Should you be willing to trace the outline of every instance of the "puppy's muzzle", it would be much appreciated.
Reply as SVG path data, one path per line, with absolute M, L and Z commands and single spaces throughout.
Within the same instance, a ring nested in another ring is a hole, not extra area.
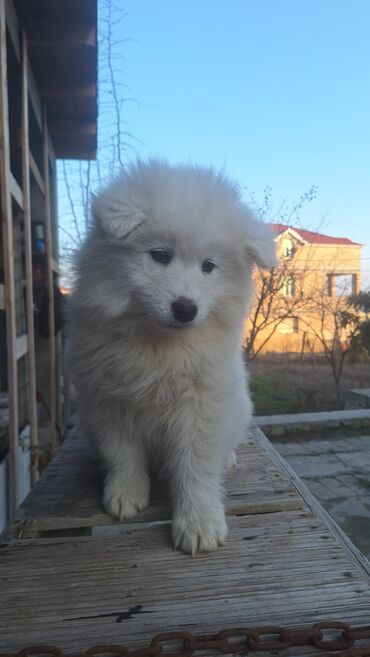
M 195 317 L 198 311 L 198 307 L 192 300 L 182 297 L 181 297 L 171 304 L 172 313 L 174 318 L 178 321 L 184 323 L 192 321 Z

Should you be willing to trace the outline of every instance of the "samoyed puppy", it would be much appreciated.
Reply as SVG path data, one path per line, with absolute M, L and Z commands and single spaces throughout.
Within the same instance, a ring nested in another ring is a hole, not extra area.
M 267 269 L 275 265 L 275 247 L 272 234 L 264 224 L 256 220 L 242 201 L 238 186 L 221 173 L 197 166 L 172 166 L 161 160 L 140 161 L 126 169 L 93 199 L 91 228 L 77 258 L 77 284 L 71 303 L 70 332 L 70 357 L 78 394 L 80 423 L 83 429 L 97 444 L 106 467 L 103 503 L 108 513 L 121 520 L 135 516 L 149 504 L 151 467 L 167 471 L 173 504 L 172 535 L 175 548 L 191 553 L 214 550 L 224 542 L 227 533 L 222 490 L 223 470 L 235 463 L 235 449 L 246 435 L 252 412 L 240 343 L 246 312 L 252 293 L 252 270 L 255 264 Z

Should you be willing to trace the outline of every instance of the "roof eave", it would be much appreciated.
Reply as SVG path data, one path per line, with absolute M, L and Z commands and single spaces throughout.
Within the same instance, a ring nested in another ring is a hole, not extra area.
M 14 0 L 17 14 L 26 33 L 31 66 L 39 95 L 46 106 L 49 130 L 57 158 L 64 159 L 95 159 L 97 147 L 97 0 L 55 0 L 51 3 L 47 0 Z

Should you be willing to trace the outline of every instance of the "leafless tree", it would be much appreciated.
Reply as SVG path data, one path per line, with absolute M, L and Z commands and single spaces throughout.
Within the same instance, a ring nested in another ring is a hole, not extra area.
M 127 89 L 121 82 L 124 61 L 123 53 L 125 45 L 130 40 L 119 37 L 125 26 L 125 15 L 119 0 L 100 0 L 99 7 L 98 53 L 99 57 L 98 67 L 99 75 L 98 85 L 99 89 L 98 133 L 99 137 L 97 157 L 96 161 L 62 162 L 59 168 L 59 188 L 63 191 L 60 201 L 63 211 L 60 228 L 62 263 L 63 272 L 68 281 L 70 277 L 70 259 L 74 252 L 80 245 L 87 231 L 90 219 L 90 205 L 92 194 L 123 166 L 130 152 L 135 152 L 135 139 L 125 126 L 123 118 L 124 114 L 123 109 L 126 102 L 136 102 L 128 96 Z
M 344 365 L 347 357 L 351 352 L 361 349 L 363 345 L 359 338 L 359 329 L 364 320 L 362 314 L 353 302 L 350 289 L 342 289 L 339 295 L 325 285 L 317 287 L 301 318 L 301 322 L 310 338 L 318 342 L 320 350 L 331 369 L 335 388 L 336 398 L 339 405 L 341 398 L 341 383 Z
M 308 301 L 306 275 L 310 268 L 311 251 L 307 248 L 304 262 L 297 251 L 284 255 L 280 254 L 278 266 L 269 273 L 256 269 L 254 273 L 255 291 L 254 300 L 248 316 L 246 337 L 244 347 L 247 358 L 251 360 L 264 350 L 281 325 L 293 316 L 298 314 L 300 310 Z M 316 198 L 317 188 L 313 186 L 290 208 L 285 200 L 274 213 L 272 209 L 272 201 L 271 188 L 267 187 L 264 191 L 264 197 L 262 205 L 257 204 L 254 195 L 250 194 L 250 202 L 256 215 L 262 220 L 271 223 L 282 223 L 288 226 L 300 226 L 300 220 L 299 213 L 303 206 Z
M 302 307 L 307 303 L 307 297 L 305 293 L 304 280 L 305 270 L 300 269 L 298 273 L 294 268 L 294 258 L 292 259 L 281 259 L 280 264 L 268 273 L 258 270 L 254 272 L 256 294 L 255 298 L 248 316 L 247 324 L 248 330 L 244 345 L 245 353 L 249 360 L 253 360 L 258 354 L 264 350 L 281 325 L 287 322 L 289 318 L 297 315 Z

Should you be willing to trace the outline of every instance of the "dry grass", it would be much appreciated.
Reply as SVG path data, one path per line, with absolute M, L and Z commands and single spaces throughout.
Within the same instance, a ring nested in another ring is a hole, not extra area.
M 344 368 L 341 386 L 342 390 L 342 398 L 339 403 L 336 398 L 334 382 L 331 370 L 328 364 L 322 356 L 305 356 L 302 360 L 292 354 L 270 354 L 259 356 L 247 365 L 250 373 L 251 390 L 257 415 L 269 414 L 335 410 L 344 407 L 344 393 L 346 389 L 353 388 L 370 387 L 370 357 L 349 356 Z

